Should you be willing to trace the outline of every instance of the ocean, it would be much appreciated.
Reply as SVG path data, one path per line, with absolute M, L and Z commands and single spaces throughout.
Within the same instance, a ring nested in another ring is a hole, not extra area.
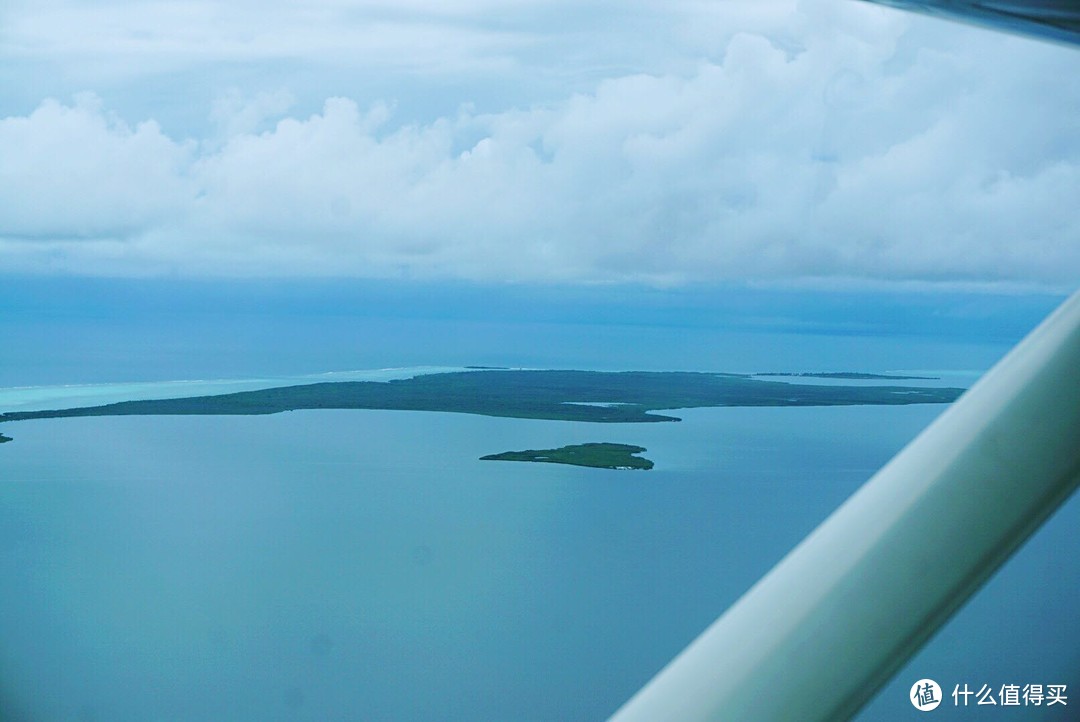
M 682 423 L 603 425 L 396 411 L 298 411 L 269 416 L 72 418 L 0 424 L 12 442 L 0 445 L 0 716 L 4 722 L 227 722 L 325 720 L 552 722 L 605 719 L 940 412 L 941 406 L 851 408 L 730 408 L 681 410 Z M 854 371 L 942 376 L 941 383 L 967 386 L 1005 352 L 1054 300 L 733 292 L 721 298 L 654 292 L 363 288 L 146 282 L 17 280 L 0 285 L 0 407 L 2 411 L 226 391 L 329 379 L 377 379 L 472 365 L 609 370 Z M 947 696 L 936 717 L 957 719 L 983 711 L 951 706 L 953 685 L 1065 684 L 1078 699 L 1068 706 L 1000 710 L 1001 718 L 1065 720 L 1080 701 L 1080 564 L 1075 553 L 1080 504 L 1074 497 L 862 712 L 866 722 L 918 719 L 908 691 L 919 678 L 935 678 Z M 486 454 L 593 441 L 639 444 L 656 466 L 648 472 L 478 460 Z
M 0 704 L 5 720 L 195 721 L 216 720 L 603 720 L 944 408 L 931 406 L 683 409 L 681 423 L 603 425 L 395 411 L 301 411 L 261 417 L 110 417 L 28 421 L 3 425 L 13 442 L 0 447 L 0 610 Z M 907 720 L 921 714 L 907 701 L 908 687 L 923 677 L 970 686 L 1037 683 L 1078 685 L 1080 625 L 1075 536 L 1080 507 L 1074 498 L 878 696 L 860 720 Z M 605 440 L 644 446 L 657 467 L 646 472 L 478 460 L 487 453 Z M 1060 706 L 1041 709 L 1047 719 L 1067 719 Z M 962 716 L 949 697 L 938 716 Z

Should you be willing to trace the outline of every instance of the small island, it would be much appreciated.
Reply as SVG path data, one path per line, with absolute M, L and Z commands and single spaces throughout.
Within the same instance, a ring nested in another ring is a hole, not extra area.
M 5 434 L 0 433 L 0 443 L 8 442 L 12 441 L 12 438 L 4 435 Z
M 588 467 L 612 469 L 651 469 L 654 465 L 652 461 L 635 455 L 647 451 L 642 447 L 623 444 L 598 442 L 564 446 L 557 449 L 514 451 L 484 456 L 479 460 L 518 461 L 565 464 Z

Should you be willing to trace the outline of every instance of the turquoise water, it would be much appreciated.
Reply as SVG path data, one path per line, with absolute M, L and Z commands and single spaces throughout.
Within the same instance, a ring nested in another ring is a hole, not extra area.
M 5 720 L 238 720 L 600 720 L 615 709 L 941 410 L 942 406 L 686 410 L 678 424 L 594 425 L 417 412 L 305 411 L 262 417 L 118 417 L 28 421 L 4 426 L 15 441 L 0 448 L 4 477 L 0 492 L 0 706 Z M 907 689 L 919 677 L 933 677 L 951 692 L 952 682 L 997 683 L 1077 683 L 1080 596 L 1073 550 L 1080 507 L 1074 499 L 866 710 L 865 720 L 904 720 L 920 715 L 906 700 Z M 477 460 L 487 453 L 605 440 L 644 446 L 657 467 L 647 473 Z
M 463 367 L 427 366 L 328 372 L 316 374 L 282 375 L 262 378 L 156 381 L 0 387 L 0 411 L 7 412 L 87 407 L 134 400 L 165 399 L 226 394 L 286 386 L 345 381 L 386 381 L 409 378 L 424 374 L 463 371 Z

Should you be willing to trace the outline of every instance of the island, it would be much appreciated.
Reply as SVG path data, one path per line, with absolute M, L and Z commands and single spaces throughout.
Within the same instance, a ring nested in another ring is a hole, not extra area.
M 647 451 L 644 447 L 614 443 L 599 442 L 564 446 L 556 449 L 513 451 L 484 456 L 479 460 L 538 462 L 564 464 L 596 468 L 617 469 L 633 469 L 648 470 L 654 467 L 653 461 L 635 455 Z
M 5 436 L 4 434 L 0 433 L 0 443 L 11 442 L 13 438 Z
M 424 375 L 389 381 L 324 382 L 214 395 L 152 400 L 137 400 L 75 408 L 0 413 L 0 422 L 53 418 L 134 415 L 258 415 L 310 409 L 370 409 L 450 412 L 502 417 L 605 423 L 675 422 L 679 417 L 655 412 L 686 408 L 733 406 L 795 406 L 896 405 L 952 402 L 964 392 L 962 388 L 934 387 L 819 385 L 760 380 L 747 375 L 712 372 L 607 372 L 568 370 L 469 370 Z
M 799 373 L 785 372 L 767 372 L 754 374 L 759 377 L 784 377 L 819 378 L 849 380 L 940 380 L 941 377 L 908 375 L 882 374 L 859 372 L 803 372 Z

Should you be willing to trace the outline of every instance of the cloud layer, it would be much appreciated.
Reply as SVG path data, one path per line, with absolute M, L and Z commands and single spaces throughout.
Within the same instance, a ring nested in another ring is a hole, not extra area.
M 553 99 L 483 111 L 469 105 L 418 122 L 400 119 L 393 99 L 326 98 L 315 112 L 298 112 L 294 89 L 263 79 L 221 95 L 206 110 L 206 130 L 194 140 L 165 132 L 150 105 L 139 118 L 122 118 L 93 93 L 40 101 L 35 109 L 0 120 L 0 271 L 144 275 L 421 277 L 564 282 L 640 281 L 663 284 L 739 280 L 788 282 L 808 279 L 1004 283 L 1070 287 L 1080 274 L 1080 135 L 1080 92 L 1075 51 L 905 16 L 856 3 L 815 2 L 770 13 L 740 4 L 748 31 L 713 7 L 688 4 L 662 14 L 668 39 L 680 38 L 699 55 L 667 58 L 651 43 L 654 67 L 604 77 Z M 466 8 L 454 5 L 455 37 L 504 37 L 487 27 L 469 27 Z M 522 58 L 547 41 L 533 39 L 505 56 Z M 475 50 L 456 47 L 455 58 L 480 57 Z M 445 72 L 468 77 L 470 62 Z

